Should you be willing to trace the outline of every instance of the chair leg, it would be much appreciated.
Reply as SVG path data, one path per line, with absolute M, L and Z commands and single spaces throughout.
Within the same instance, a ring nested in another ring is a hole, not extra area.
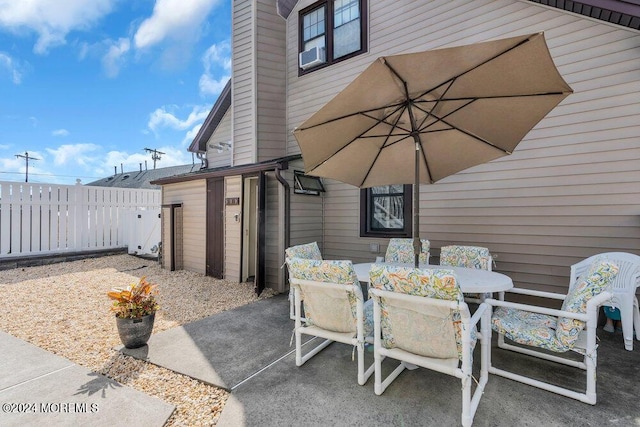
M 294 295 L 293 288 L 291 288 L 289 293 L 290 313 L 290 318 L 291 320 L 295 320 L 295 300 Z
M 631 298 L 625 298 L 623 301 L 622 298 L 618 298 L 619 308 L 621 319 L 625 349 L 629 351 L 633 351 L 633 323 L 634 300 Z
M 636 339 L 640 341 L 640 309 L 639 305 L 638 300 L 636 297 L 634 300 L 633 316 L 634 320 L 634 325 L 636 337 Z
M 359 344 L 357 345 L 358 359 L 358 385 L 364 385 L 370 377 L 375 371 L 375 362 L 365 371 L 365 356 L 364 345 Z

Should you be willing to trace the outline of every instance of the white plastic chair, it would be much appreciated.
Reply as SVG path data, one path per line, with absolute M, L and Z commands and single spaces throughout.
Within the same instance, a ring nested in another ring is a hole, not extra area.
M 570 283 L 573 284 L 596 258 L 604 258 L 612 261 L 619 267 L 619 271 L 611 286 L 613 297 L 609 305 L 620 310 L 625 349 L 629 351 L 633 351 L 634 326 L 636 339 L 640 340 L 640 312 L 638 302 L 636 295 L 637 289 L 640 285 L 640 256 L 628 253 L 620 252 L 609 252 L 592 256 L 572 266 L 571 271 Z
M 374 265 L 371 270 L 371 292 L 374 303 L 374 334 L 375 394 L 381 395 L 396 377 L 408 367 L 414 365 L 447 374 L 459 378 L 462 383 L 462 403 L 461 420 L 463 426 L 471 426 L 488 377 L 488 364 L 490 348 L 490 312 L 486 304 L 481 304 L 475 314 L 471 316 L 453 271 L 444 269 L 417 269 L 405 267 Z M 471 387 L 474 382 L 472 375 L 472 355 L 478 337 L 481 341 L 481 361 L 480 378 L 472 395 Z M 382 360 L 387 357 L 401 361 L 400 365 L 383 380 L 382 375 Z M 481 333 L 477 332 L 476 325 L 481 322 Z M 429 404 L 427 396 L 425 406 Z
M 319 248 L 317 242 L 312 242 L 312 243 L 297 245 L 285 249 L 285 264 L 288 259 L 293 258 L 309 259 L 318 260 L 322 260 L 322 256 Z M 294 307 L 295 305 L 293 288 L 290 286 L 289 294 L 290 316 L 291 321 L 295 319 Z M 306 319 L 302 318 L 303 322 Z
M 384 262 L 389 263 L 399 263 L 414 264 L 415 258 L 413 244 L 413 239 L 409 238 L 391 238 L 385 254 Z M 430 255 L 430 242 L 426 239 L 421 239 L 422 251 L 419 257 L 419 264 L 428 264 Z
M 295 329 L 296 365 L 301 366 L 334 341 L 355 346 L 357 350 L 358 384 L 364 385 L 373 372 L 374 368 L 373 363 L 365 372 L 364 361 L 364 345 L 366 340 L 373 342 L 371 335 L 373 331 L 372 301 L 364 302 L 362 290 L 351 261 L 325 261 L 295 258 L 289 258 L 287 262 L 290 273 L 290 280 L 294 291 L 295 305 Z M 303 356 L 302 351 L 302 334 L 326 339 Z M 302 307 L 303 298 L 306 318 L 304 325 L 301 315 Z
M 492 267 L 493 259 L 488 248 L 475 246 L 451 245 L 441 247 L 440 258 L 440 266 L 452 266 L 487 270 L 492 272 Z M 464 298 L 466 302 L 480 303 L 486 298 L 490 297 L 490 294 L 481 295 L 475 294 L 471 294 Z
M 597 354 L 596 333 L 599 306 L 611 302 L 612 294 L 608 290 L 618 271 L 618 267 L 609 261 L 596 259 L 581 276 L 580 280 L 573 283 L 567 295 L 514 288 L 506 292 L 564 301 L 561 310 L 491 299 L 484 300 L 494 309 L 491 321 L 493 329 L 499 334 L 498 347 L 585 370 L 586 370 L 586 391 L 580 392 L 494 367 L 489 361 L 489 373 L 498 375 L 590 404 L 596 404 L 596 372 Z M 583 361 L 578 361 L 556 355 L 566 353 L 570 351 L 577 352 L 583 356 Z M 512 341 L 525 347 L 507 343 L 505 337 Z M 535 349 L 543 349 L 549 352 L 542 352 Z

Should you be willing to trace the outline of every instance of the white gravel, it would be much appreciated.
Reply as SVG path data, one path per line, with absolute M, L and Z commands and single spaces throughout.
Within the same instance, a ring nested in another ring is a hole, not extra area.
M 0 291 L 5 299 L 0 315 L 0 329 L 8 333 L 147 394 L 161 399 L 176 406 L 176 410 L 168 422 L 168 426 L 194 426 L 215 425 L 228 397 L 227 392 L 174 372 L 122 354 L 113 349 L 121 346 L 114 316 L 109 310 L 111 303 L 106 294 L 112 287 L 123 287 L 138 281 L 140 277 L 147 276 L 148 281 L 158 284 L 160 310 L 157 314 L 153 334 L 258 300 L 253 290 L 253 284 L 239 283 L 216 279 L 187 271 L 170 271 L 161 269 L 157 262 L 126 255 L 117 255 L 63 263 L 0 271 Z M 272 296 L 271 292 L 263 293 L 262 298 Z

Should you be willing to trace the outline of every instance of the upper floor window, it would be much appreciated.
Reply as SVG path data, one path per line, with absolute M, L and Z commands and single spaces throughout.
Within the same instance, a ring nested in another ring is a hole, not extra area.
M 412 213 L 412 198 L 411 185 L 389 185 L 369 188 L 361 190 L 360 219 L 360 235 L 363 237 L 410 237 L 412 232 L 411 211 Z
M 354 56 L 366 51 L 366 0 L 322 0 L 300 11 L 299 21 L 300 25 L 299 34 L 299 59 L 300 75 L 308 72 Z

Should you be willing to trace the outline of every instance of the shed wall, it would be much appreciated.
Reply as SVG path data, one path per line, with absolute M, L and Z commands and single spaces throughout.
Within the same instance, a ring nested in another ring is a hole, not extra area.
M 183 226 L 182 233 L 182 241 L 183 269 L 205 274 L 206 268 L 206 180 L 194 180 L 180 183 L 163 185 L 163 205 L 182 203 L 182 222 Z

